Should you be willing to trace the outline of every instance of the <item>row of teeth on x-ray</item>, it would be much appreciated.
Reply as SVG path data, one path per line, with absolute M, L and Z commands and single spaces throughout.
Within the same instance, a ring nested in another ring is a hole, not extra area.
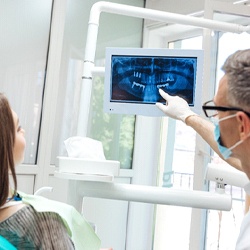
M 143 92 L 145 89 L 145 85 L 138 83 L 134 81 L 133 80 L 132 88 L 136 87 L 135 86 L 143 89 L 142 90 Z M 156 86 L 158 89 L 168 87 L 169 85 L 169 83 L 165 83 L 167 84 L 157 84 Z
M 154 84 L 158 89 L 163 88 L 164 88 L 168 87 L 171 82 L 173 84 L 175 81 L 174 77 L 171 74 L 167 73 L 168 74 L 164 74 L 164 78 L 162 78 L 158 77 L 158 80 L 155 80 Z M 147 85 L 146 81 L 145 83 L 138 83 L 140 82 L 133 81 L 132 86 L 133 89 L 135 86 L 140 88 L 143 92 L 145 90 L 145 86 Z M 135 78 L 139 78 L 141 81 L 142 74 L 143 73 L 139 72 L 134 71 L 134 74 L 133 74 Z M 151 78 L 151 76 L 150 76 L 145 77 L 144 75 L 144 78 Z

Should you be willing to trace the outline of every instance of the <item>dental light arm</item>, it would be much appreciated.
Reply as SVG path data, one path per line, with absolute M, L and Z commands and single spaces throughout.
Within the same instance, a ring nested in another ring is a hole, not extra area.
M 192 16 L 173 13 L 145 8 L 138 7 L 108 2 L 102 1 L 95 3 L 92 7 L 90 14 L 89 23 L 97 24 L 99 23 L 99 19 L 101 12 L 104 12 L 116 14 L 153 20 L 164 22 L 177 23 L 187 25 L 195 26 L 203 28 L 207 28 L 220 31 L 236 32 L 238 33 L 245 32 L 250 30 L 250 26 L 244 26 L 236 24 L 229 23 L 207 19 L 194 17 Z
M 87 128 L 89 111 L 91 97 L 92 83 L 92 73 L 94 66 L 95 55 L 96 49 L 97 39 L 99 24 L 100 14 L 103 12 L 140 18 L 164 22 L 176 23 L 181 24 L 195 26 L 202 28 L 209 28 L 213 30 L 241 33 L 250 31 L 250 25 L 246 26 L 236 24 L 217 21 L 185 15 L 178 14 L 155 10 L 120 4 L 113 3 L 109 2 L 101 1 L 94 4 L 91 9 L 88 28 L 86 45 L 85 50 L 85 55 L 83 73 L 83 77 L 81 92 L 81 96 L 79 114 L 77 133 L 80 136 L 86 136 L 87 132 Z

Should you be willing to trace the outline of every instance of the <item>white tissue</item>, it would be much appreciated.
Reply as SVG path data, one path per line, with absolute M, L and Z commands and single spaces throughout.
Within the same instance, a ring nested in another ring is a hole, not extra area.
M 86 137 L 74 136 L 76 137 L 71 137 L 64 141 L 65 146 L 69 157 L 76 158 L 94 159 L 99 160 L 106 160 L 103 149 L 102 143 L 99 141 Z

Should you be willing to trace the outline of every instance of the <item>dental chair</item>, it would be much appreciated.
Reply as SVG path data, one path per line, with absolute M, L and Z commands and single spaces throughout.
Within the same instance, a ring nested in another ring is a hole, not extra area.
M 4 238 L 5 237 L 0 236 L 0 250 L 17 250 L 9 241 Z

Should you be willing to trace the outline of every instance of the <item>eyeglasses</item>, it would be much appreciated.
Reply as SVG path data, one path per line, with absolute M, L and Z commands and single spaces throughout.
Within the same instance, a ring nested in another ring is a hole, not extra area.
M 210 101 L 205 102 L 202 107 L 203 110 L 206 116 L 207 117 L 209 118 L 214 117 L 218 115 L 218 111 L 226 112 L 227 111 L 241 111 L 248 115 L 249 119 L 250 117 L 250 113 L 243 110 L 243 109 L 235 107 L 229 107 L 219 106 L 215 106 L 215 105 L 213 101 L 214 100 L 210 100 Z

